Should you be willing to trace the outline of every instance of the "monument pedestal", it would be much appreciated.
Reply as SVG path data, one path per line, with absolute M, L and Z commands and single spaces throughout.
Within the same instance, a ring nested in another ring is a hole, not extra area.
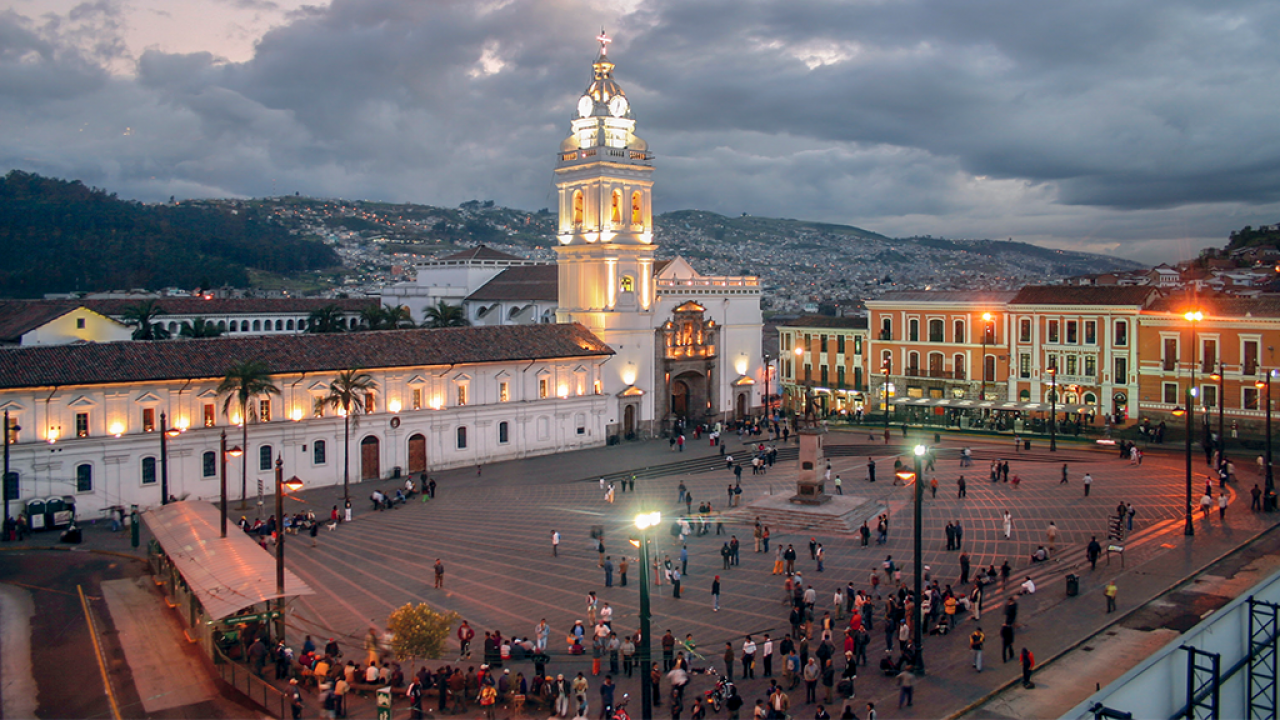
M 823 449 L 825 430 L 815 425 L 809 425 L 798 429 L 799 449 L 799 469 L 797 479 L 797 492 L 789 499 L 789 503 L 807 505 L 821 505 L 830 501 L 830 496 L 825 493 L 825 467 Z

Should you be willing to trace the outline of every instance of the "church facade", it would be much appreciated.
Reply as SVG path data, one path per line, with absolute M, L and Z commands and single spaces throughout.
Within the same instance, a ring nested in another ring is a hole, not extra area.
M 419 308 L 440 299 L 461 301 L 472 324 L 580 323 L 614 351 L 603 372 L 603 392 L 610 399 L 606 421 L 608 434 L 622 439 L 658 435 L 680 422 L 685 424 L 745 417 L 763 402 L 758 383 L 762 383 L 760 285 L 754 276 L 704 276 L 682 258 L 658 259 L 653 222 L 654 160 L 646 142 L 638 136 L 630 102 L 613 75 L 614 66 L 607 54 L 608 38 L 602 35 L 590 82 L 577 101 L 568 136 L 561 144 L 554 169 L 558 201 L 557 263 L 537 266 L 483 247 L 418 267 L 417 280 L 387 290 L 383 302 Z M 461 265 L 473 274 L 467 282 Z

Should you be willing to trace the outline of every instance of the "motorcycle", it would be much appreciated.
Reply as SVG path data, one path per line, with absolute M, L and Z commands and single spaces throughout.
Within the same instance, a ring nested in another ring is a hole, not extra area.
M 731 697 L 736 694 L 736 688 L 732 682 L 725 677 L 721 676 L 717 681 L 715 685 L 712 689 L 705 691 L 705 697 L 706 703 L 712 707 L 717 713 L 721 710 L 724 703 Z
M 626 706 L 629 699 L 629 694 L 623 694 L 622 698 L 617 704 L 611 717 L 612 720 L 632 720 L 626 710 Z

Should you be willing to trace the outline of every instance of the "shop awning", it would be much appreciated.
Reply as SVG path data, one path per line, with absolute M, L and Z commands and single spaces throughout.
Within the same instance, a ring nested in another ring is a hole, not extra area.
M 904 407 L 942 407 L 958 409 L 1033 412 L 1050 412 L 1053 408 L 1050 403 L 1031 402 L 983 401 L 966 399 L 904 398 L 905 397 L 894 398 L 893 405 Z M 1058 413 L 1099 413 L 1098 406 L 1089 405 L 1060 405 L 1055 408 Z
M 143 520 L 204 609 L 209 618 L 214 621 L 234 615 L 243 608 L 277 598 L 315 594 L 312 589 L 286 568 L 283 594 L 276 592 L 276 558 L 232 523 L 225 538 L 220 538 L 220 517 L 218 507 L 203 501 L 179 501 L 144 512 Z

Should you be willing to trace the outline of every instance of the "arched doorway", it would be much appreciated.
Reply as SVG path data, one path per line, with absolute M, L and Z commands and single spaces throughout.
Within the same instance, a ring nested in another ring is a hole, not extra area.
M 625 438 L 630 438 L 634 436 L 635 432 L 635 405 L 629 404 L 624 407 L 623 416 L 623 434 Z
M 380 478 L 380 440 L 374 436 L 368 436 L 361 441 L 361 467 L 360 478 L 364 480 Z
M 678 417 L 684 418 L 688 418 L 689 402 L 689 386 L 684 380 L 674 380 L 672 384 L 672 400 L 671 405 L 673 414 Z
M 408 472 L 411 474 L 426 472 L 427 466 L 427 455 L 426 438 L 420 433 L 411 436 L 408 441 Z
M 740 420 L 745 418 L 747 413 L 746 393 L 741 393 L 737 395 L 736 406 L 736 417 Z
M 1116 422 L 1121 422 L 1123 418 L 1127 417 L 1127 394 L 1123 392 L 1118 392 L 1113 395 L 1113 407 L 1112 414 L 1115 416 Z

